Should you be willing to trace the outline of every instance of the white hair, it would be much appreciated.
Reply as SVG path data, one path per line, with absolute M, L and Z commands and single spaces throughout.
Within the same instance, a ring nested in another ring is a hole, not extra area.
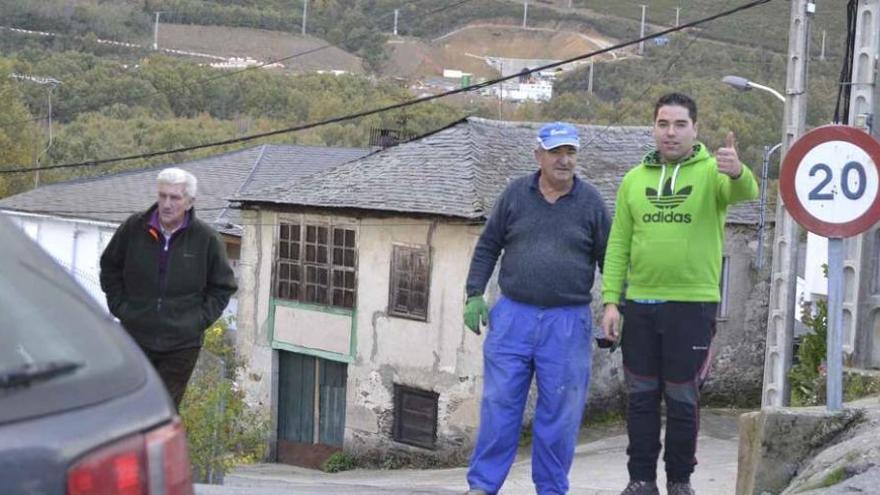
M 166 168 L 161 171 L 156 179 L 159 184 L 167 184 L 172 185 L 185 184 L 185 194 L 191 198 L 195 198 L 197 191 L 197 178 L 189 172 L 179 168 Z

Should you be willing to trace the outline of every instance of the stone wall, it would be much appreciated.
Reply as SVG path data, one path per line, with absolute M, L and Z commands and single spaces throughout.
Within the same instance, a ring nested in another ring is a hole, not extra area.
M 727 228 L 725 254 L 730 260 L 727 315 L 719 318 L 716 335 L 713 344 L 715 355 L 709 377 L 703 389 L 703 403 L 722 406 L 735 406 L 746 407 L 759 405 L 762 385 L 769 297 L 769 277 L 771 261 L 769 255 L 769 244 L 765 242 L 765 257 L 763 270 L 758 270 L 755 264 L 757 244 L 756 229 L 752 226 L 732 225 Z M 773 229 L 767 229 L 766 239 L 773 239 Z

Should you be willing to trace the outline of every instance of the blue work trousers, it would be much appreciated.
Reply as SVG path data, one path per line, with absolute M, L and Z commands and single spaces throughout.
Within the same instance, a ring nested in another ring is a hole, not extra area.
M 573 458 L 579 428 L 583 415 L 591 369 L 592 319 L 589 305 L 543 308 L 521 303 L 502 297 L 490 312 L 489 329 L 484 345 L 484 381 L 479 430 L 467 477 L 470 487 L 494 494 L 500 489 L 515 458 L 524 409 L 533 374 L 536 378 L 538 393 L 532 434 L 532 476 L 538 495 L 565 494 L 568 490 L 568 474 Z

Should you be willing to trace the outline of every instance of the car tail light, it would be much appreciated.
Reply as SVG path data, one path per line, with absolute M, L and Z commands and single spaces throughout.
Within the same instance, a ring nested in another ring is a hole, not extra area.
M 150 487 L 162 487 L 162 490 L 154 489 L 149 494 L 174 495 L 193 495 L 192 472 L 187 449 L 185 432 L 182 424 L 178 418 L 170 424 L 147 433 L 145 439 L 150 481 Z
M 178 418 L 171 423 L 142 434 L 131 436 L 92 452 L 75 464 L 68 472 L 67 495 L 193 495 L 191 468 L 187 451 L 184 429 Z

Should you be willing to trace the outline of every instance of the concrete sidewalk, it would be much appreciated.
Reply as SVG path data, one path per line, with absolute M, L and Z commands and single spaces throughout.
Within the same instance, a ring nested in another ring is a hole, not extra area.
M 347 494 L 369 495 L 390 494 L 460 494 L 467 490 L 465 468 L 426 470 L 356 470 L 333 474 L 278 464 L 260 464 L 237 468 L 227 475 L 224 486 L 199 485 L 195 492 L 200 495 L 277 495 L 293 493 L 306 495 Z M 570 476 L 571 495 L 618 495 L 628 480 L 626 469 L 626 451 L 627 439 L 622 424 L 594 428 L 583 432 L 582 439 L 578 446 Z M 726 411 L 704 410 L 701 419 L 701 431 L 698 447 L 699 466 L 692 480 L 696 493 L 700 495 L 728 495 L 735 492 L 738 453 L 737 414 Z M 519 455 L 500 494 L 507 495 L 525 495 L 534 493 L 531 477 L 531 459 L 526 455 Z M 658 484 L 666 485 L 661 462 Z

